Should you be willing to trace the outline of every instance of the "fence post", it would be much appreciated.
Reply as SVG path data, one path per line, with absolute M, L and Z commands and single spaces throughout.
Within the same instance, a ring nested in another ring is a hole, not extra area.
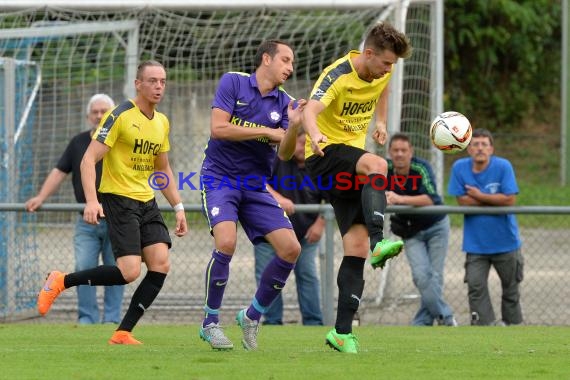
M 335 288 L 334 267 L 334 258 L 335 254 L 334 249 L 334 243 L 335 225 L 336 221 L 333 209 L 330 206 L 325 209 L 323 216 L 326 222 L 325 229 L 325 241 L 324 264 L 324 278 L 322 278 L 323 300 L 323 323 L 326 325 L 334 325 L 334 292 Z

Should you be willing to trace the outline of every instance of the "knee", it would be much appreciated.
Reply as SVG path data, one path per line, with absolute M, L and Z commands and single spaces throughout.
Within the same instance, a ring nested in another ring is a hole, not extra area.
M 369 247 L 368 239 L 361 239 L 363 240 L 354 241 L 351 244 L 343 243 L 344 253 L 345 256 L 353 256 L 367 259 L 370 249 L 370 245 Z
M 483 290 L 487 285 L 487 279 L 485 278 L 480 277 L 476 276 L 471 276 L 467 275 L 466 278 L 466 282 L 469 288 L 473 291 L 479 292 Z
M 418 289 L 425 289 L 429 287 L 430 285 L 430 276 L 427 274 L 421 273 L 423 274 L 417 275 L 416 274 L 413 278 L 415 284 Z
M 170 269 L 170 262 L 168 252 L 166 249 L 164 252 L 158 253 L 153 256 L 151 260 L 146 260 L 146 265 L 149 271 L 159 272 L 167 274 Z
M 293 239 L 281 249 L 280 252 L 276 252 L 278 256 L 284 260 L 292 263 L 296 262 L 301 252 L 301 248 L 300 243 L 295 239 Z
M 127 283 L 130 283 L 134 281 L 140 276 L 141 270 L 140 266 L 136 267 L 120 267 L 119 265 L 119 268 L 123 277 Z
M 375 160 L 374 163 L 371 174 L 374 173 L 386 173 L 388 168 L 387 166 L 387 162 L 384 158 L 380 157 L 378 157 L 378 160 Z
M 217 236 L 215 240 L 216 240 L 216 249 L 225 254 L 231 255 L 235 252 L 236 246 L 236 240 L 231 237 Z
M 362 164 L 361 169 L 359 174 L 369 175 L 372 174 L 387 174 L 387 161 L 383 158 L 376 155 L 371 154 Z
M 170 269 L 170 262 L 168 259 L 164 261 L 154 265 L 153 266 L 152 270 L 156 272 L 165 273 L 165 274 L 169 273 Z

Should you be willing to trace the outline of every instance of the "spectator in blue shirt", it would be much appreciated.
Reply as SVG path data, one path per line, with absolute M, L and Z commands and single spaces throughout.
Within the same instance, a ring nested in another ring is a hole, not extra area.
M 466 254 L 465 271 L 465 281 L 468 286 L 468 296 L 473 325 L 504 325 L 519 324 L 523 322 L 520 300 L 519 284 L 523 279 L 524 260 L 521 251 L 521 242 L 515 214 L 502 214 L 496 215 L 476 214 L 464 216 L 463 241 L 463 250 Z M 493 137 L 489 131 L 484 129 L 475 129 L 470 143 L 467 149 L 470 157 L 457 160 L 453 165 L 448 188 L 449 195 L 456 196 L 459 205 L 468 206 L 514 206 L 519 191 L 512 165 L 508 160 L 494 155 Z M 488 277 L 491 265 L 494 267 L 501 281 L 502 291 L 501 306 L 502 316 L 501 320 L 496 320 L 488 289 Z

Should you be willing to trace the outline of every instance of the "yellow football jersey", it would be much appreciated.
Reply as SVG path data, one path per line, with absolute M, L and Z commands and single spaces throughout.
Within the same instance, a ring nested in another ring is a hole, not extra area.
M 344 144 L 364 149 L 367 131 L 375 111 L 377 103 L 381 94 L 388 84 L 391 76 L 391 72 L 378 79 L 368 82 L 359 77 L 350 59 L 362 53 L 358 51 L 352 51 L 333 63 L 324 70 L 313 87 L 310 98 L 324 103 L 327 107 L 317 116 L 317 124 L 321 133 L 327 137 L 327 142 L 321 146 L 321 149 L 331 144 Z M 313 155 L 310 137 L 306 137 L 305 154 L 307 158 Z
M 154 191 L 149 184 L 149 177 L 155 170 L 154 166 L 156 156 L 160 153 L 170 151 L 169 136 L 169 121 L 165 115 L 155 110 L 153 118 L 149 120 L 131 100 L 127 100 L 106 114 L 92 137 L 111 148 L 104 157 L 103 162 L 102 174 L 99 192 L 108 193 L 124 196 L 144 202 L 151 200 L 154 196 Z

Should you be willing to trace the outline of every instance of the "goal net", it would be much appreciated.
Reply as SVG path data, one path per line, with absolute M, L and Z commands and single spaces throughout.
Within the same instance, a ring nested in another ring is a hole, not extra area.
M 0 90 L 3 94 L 0 98 L 0 184 L 0 203 L 17 203 L 18 195 L 29 197 L 33 195 L 29 180 L 33 177 L 33 145 L 32 134 L 34 101 L 39 89 L 40 74 L 38 66 L 33 62 L 0 57 Z M 27 256 L 27 252 L 34 250 L 34 235 L 31 223 L 32 219 L 29 214 L 0 213 L 0 319 L 10 312 L 33 308 L 32 294 L 37 291 L 33 280 L 35 276 L 34 259 Z
M 168 76 L 166 96 L 158 108 L 171 119 L 173 148 L 171 159 L 174 171 L 187 173 L 199 172 L 203 148 L 209 136 L 210 105 L 218 78 L 226 71 L 253 71 L 253 58 L 258 44 L 269 37 L 289 41 L 296 50 L 295 72 L 284 86 L 294 97 L 307 97 L 314 82 L 326 66 L 352 49 L 358 49 L 367 29 L 378 21 L 387 20 L 406 32 L 415 48 L 412 57 L 399 65 L 397 76 L 393 80 L 394 92 L 389 121 L 391 131 L 400 129 L 410 134 L 418 155 L 429 159 L 440 168 L 439 162 L 430 147 L 427 130 L 430 121 L 441 109 L 442 77 L 437 71 L 442 56 L 441 39 L 441 0 L 395 1 L 355 1 L 278 1 L 279 6 L 257 5 L 254 1 L 214 2 L 207 8 L 202 1 L 200 9 L 190 1 L 144 2 L 134 8 L 114 7 L 110 1 L 86 1 L 64 8 L 47 6 L 25 8 L 26 1 L 15 2 L 0 14 L 0 56 L 34 62 L 41 70 L 41 86 L 28 117 L 34 119 L 28 126 L 33 148 L 19 160 L 27 160 L 34 172 L 25 182 L 35 193 L 57 161 L 72 136 L 86 129 L 86 103 L 94 93 L 108 93 L 117 103 L 134 95 L 133 85 L 136 66 L 143 59 L 155 59 L 166 65 Z M 77 213 L 37 213 L 34 225 L 62 226 L 62 236 L 66 236 Z M 71 270 L 72 258 L 41 256 L 40 270 L 59 266 Z M 72 186 L 68 181 L 48 202 L 53 203 L 74 203 Z M 168 281 L 195 281 L 183 287 L 200 299 L 202 282 L 198 275 Z M 209 251 L 211 243 L 208 233 L 203 233 L 190 243 L 193 250 Z M 186 204 L 200 204 L 199 191 L 183 191 L 183 199 Z M 56 239 L 68 252 L 71 248 L 71 241 L 64 237 Z M 29 194 L 16 194 L 15 202 L 24 202 Z M 172 289 L 171 297 L 175 299 L 180 291 Z M 251 293 L 239 289 L 235 296 Z M 203 224 L 198 215 L 196 224 Z

